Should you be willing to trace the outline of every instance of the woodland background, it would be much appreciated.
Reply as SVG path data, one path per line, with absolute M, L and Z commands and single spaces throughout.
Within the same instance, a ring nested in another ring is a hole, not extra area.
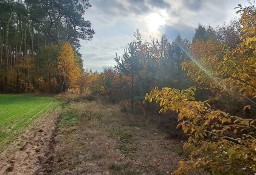
M 256 172 L 256 123 L 255 119 L 256 101 L 256 9 L 253 4 L 245 8 L 238 4 L 237 10 L 240 15 L 239 20 L 233 21 L 226 25 L 216 28 L 209 26 L 198 25 L 192 41 L 185 39 L 178 35 L 174 41 L 169 41 L 164 35 L 159 39 L 154 39 L 150 42 L 145 41 L 138 30 L 134 33 L 134 41 L 128 44 L 123 55 L 114 57 L 116 64 L 115 68 L 107 68 L 102 72 L 90 72 L 83 70 L 81 56 L 79 52 L 79 39 L 91 40 L 94 32 L 89 21 L 83 18 L 84 11 L 91 5 L 88 0 L 81 1 L 77 0 L 61 0 L 57 1 L 47 0 L 36 0 L 14 1 L 0 0 L 0 92 L 7 93 L 33 92 L 54 94 L 64 92 L 79 93 L 87 98 L 100 98 L 111 103 L 118 103 L 131 112 L 136 112 L 142 105 L 144 112 L 148 109 L 165 113 L 175 111 L 177 124 L 188 137 L 183 147 L 189 152 L 188 158 L 181 162 L 176 174 L 185 174 L 194 169 L 203 169 L 211 174 L 252 174 Z

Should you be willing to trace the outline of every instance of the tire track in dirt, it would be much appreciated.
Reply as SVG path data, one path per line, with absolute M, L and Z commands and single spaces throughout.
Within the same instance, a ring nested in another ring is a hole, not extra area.
M 45 114 L 37 120 L 21 135 L 8 146 L 0 155 L 0 175 L 33 175 L 38 174 L 42 175 L 44 174 L 48 174 L 49 167 L 52 163 L 53 157 L 54 138 L 56 134 L 58 118 L 60 110 L 54 110 Z

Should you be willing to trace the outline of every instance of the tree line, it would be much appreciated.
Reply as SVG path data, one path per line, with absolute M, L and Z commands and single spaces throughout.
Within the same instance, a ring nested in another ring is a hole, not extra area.
M 128 44 L 122 56 L 117 55 L 114 59 L 116 62 L 115 68 L 107 68 L 101 73 L 96 72 L 92 73 L 87 72 L 85 88 L 92 90 L 94 94 L 100 93 L 111 99 L 114 103 L 122 100 L 129 99 L 131 106 L 133 107 L 135 103 L 143 102 L 145 94 L 155 87 L 171 87 L 179 89 L 184 89 L 193 86 L 201 86 L 196 78 L 189 75 L 190 74 L 195 74 L 188 70 L 186 66 L 197 53 L 197 57 L 202 57 L 206 54 L 211 54 L 209 57 L 217 53 L 221 54 L 220 49 L 224 47 L 227 49 L 233 49 L 240 43 L 240 36 L 241 26 L 239 21 L 232 21 L 229 25 L 225 25 L 215 29 L 210 26 L 206 27 L 199 24 L 195 31 L 192 41 L 182 38 L 179 34 L 171 43 L 164 34 L 160 39 L 153 39 L 150 41 L 144 41 L 138 29 L 134 34 L 134 41 Z M 206 88 L 200 88 L 200 93 L 197 95 L 204 99 L 211 96 L 214 92 Z M 206 96 L 199 94 L 210 94 Z M 215 66 L 213 63 L 212 68 Z
M 73 77 L 69 77 L 72 73 L 65 73 L 74 68 L 82 70 L 82 63 L 81 56 L 78 52 L 79 46 L 79 39 L 83 39 L 90 40 L 95 32 L 91 28 L 91 23 L 84 19 L 83 15 L 86 9 L 91 7 L 89 0 L 74 0 L 70 1 L 66 0 L 0 0 L 0 87 L 0 92 L 34 92 L 36 91 L 48 93 L 55 93 L 65 91 L 72 86 Z M 73 60 L 69 60 L 73 64 L 63 63 L 63 55 L 70 54 L 68 58 Z M 62 49 L 68 47 L 68 51 Z M 57 68 L 63 66 L 60 70 Z M 66 66 L 72 66 L 69 68 Z

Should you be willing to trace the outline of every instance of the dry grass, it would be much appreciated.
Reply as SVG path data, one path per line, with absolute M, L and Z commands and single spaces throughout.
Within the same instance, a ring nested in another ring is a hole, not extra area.
M 52 174 L 111 174 L 116 175 L 161 174 L 169 174 L 177 168 L 177 163 L 180 159 L 178 153 L 182 145 L 176 141 L 167 139 L 167 135 L 158 130 L 156 125 L 153 124 L 149 118 L 144 118 L 140 115 L 132 115 L 121 112 L 119 106 L 113 105 L 109 105 L 95 102 L 72 102 L 64 108 L 59 125 L 56 140 L 55 155 Z M 166 149 L 170 146 L 170 150 Z

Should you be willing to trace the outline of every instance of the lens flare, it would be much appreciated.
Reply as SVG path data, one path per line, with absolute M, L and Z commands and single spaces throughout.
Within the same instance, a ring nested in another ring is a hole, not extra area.
M 176 42 L 175 42 L 178 46 L 189 58 L 189 59 L 195 63 L 199 69 L 201 69 L 211 80 L 225 91 L 232 93 L 237 95 L 237 94 L 245 99 L 246 99 L 255 105 L 256 105 L 256 101 L 253 100 L 243 95 L 239 92 L 236 92 L 230 89 L 228 89 L 224 82 L 220 78 L 213 76 L 210 70 L 206 68 L 205 67 L 205 66 L 193 57 L 182 45 Z

